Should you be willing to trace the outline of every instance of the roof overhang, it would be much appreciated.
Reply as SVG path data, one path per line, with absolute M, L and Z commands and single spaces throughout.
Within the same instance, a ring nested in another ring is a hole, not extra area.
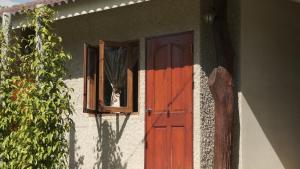
M 24 27 L 26 27 L 28 24 L 27 18 L 23 11 L 27 9 L 28 10 L 33 10 L 37 5 L 42 4 L 50 5 L 57 11 L 57 15 L 55 16 L 55 20 L 60 20 L 88 14 L 97 12 L 106 11 L 106 10 L 118 8 L 150 1 L 151 0 L 37 0 L 32 2 L 14 6 L 0 10 L 1 14 L 5 12 L 13 14 L 12 25 L 13 29 Z

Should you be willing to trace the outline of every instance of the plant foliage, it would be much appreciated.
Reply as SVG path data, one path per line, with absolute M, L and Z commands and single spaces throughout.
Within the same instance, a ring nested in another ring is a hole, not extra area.
M 16 169 L 33 168 L 52 168 L 67 168 L 68 143 L 66 137 L 66 135 L 70 128 L 72 121 L 70 117 L 73 111 L 70 94 L 73 91 L 67 87 L 63 79 L 66 75 L 65 64 L 71 57 L 64 52 L 61 43 L 62 39 L 52 32 L 51 25 L 53 22 L 54 10 L 44 6 L 36 9 L 32 12 L 28 13 L 31 19 L 32 28 L 36 34 L 23 38 L 16 38 L 9 46 L 5 44 L 2 33 L 0 37 L 2 51 L 0 57 L 1 61 L 0 68 L 1 81 L 0 88 L 0 168 Z M 21 46 L 25 42 L 26 46 Z

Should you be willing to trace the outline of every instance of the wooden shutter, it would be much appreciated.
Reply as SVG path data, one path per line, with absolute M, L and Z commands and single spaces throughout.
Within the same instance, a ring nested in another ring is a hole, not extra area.
M 98 75 L 99 59 L 99 48 L 85 43 L 84 46 L 84 68 L 83 66 L 84 74 L 84 92 L 83 107 L 83 111 L 86 113 L 96 113 L 97 111 L 98 86 L 98 79 L 99 73 Z

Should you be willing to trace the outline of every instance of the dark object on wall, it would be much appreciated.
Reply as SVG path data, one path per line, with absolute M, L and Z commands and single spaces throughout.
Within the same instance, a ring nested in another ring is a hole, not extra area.
M 232 78 L 230 74 L 226 69 L 222 67 L 218 67 L 213 70 L 209 77 L 209 86 L 213 96 L 215 103 L 215 140 L 214 155 L 215 153 L 214 162 L 214 169 L 231 169 L 231 153 L 232 139 L 233 117 L 233 110 L 234 104 L 233 95 L 232 82 Z

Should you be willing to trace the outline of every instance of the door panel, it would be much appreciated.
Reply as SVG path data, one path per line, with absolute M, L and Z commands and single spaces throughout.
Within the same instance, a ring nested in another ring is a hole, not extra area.
M 177 45 L 172 45 L 172 70 L 172 74 L 171 79 L 172 77 L 172 82 L 174 82 L 174 84 L 172 84 L 172 101 L 171 110 L 174 111 L 183 111 L 185 106 L 185 91 L 184 81 L 185 83 L 184 74 L 184 70 L 183 72 L 184 66 L 184 58 L 181 56 L 184 56 L 184 50 Z
M 156 139 L 154 139 L 154 147 L 158 147 L 155 149 L 154 150 L 154 168 L 168 168 L 166 163 L 164 161 L 165 159 L 160 157 L 164 157 L 168 155 L 167 149 L 168 151 L 167 144 L 168 146 L 167 139 L 167 128 L 165 127 L 154 127 L 154 133 L 156 137 Z
M 182 158 L 182 155 L 186 153 L 185 150 L 185 129 L 182 125 L 181 127 L 172 127 L 171 134 L 172 147 L 171 151 L 172 163 L 172 169 L 183 169 L 185 165 L 184 158 Z
M 193 34 L 189 32 L 175 35 L 153 38 L 147 40 L 147 53 L 146 76 L 146 109 L 149 110 L 146 114 L 146 169 L 192 169 L 192 122 L 193 99 L 192 95 L 193 73 L 193 61 L 192 56 Z
M 158 70 L 153 72 L 154 78 L 154 105 L 153 109 L 154 107 L 155 112 L 166 112 L 167 110 L 167 106 L 170 101 L 170 91 L 169 84 L 171 79 L 170 74 L 171 73 L 170 68 L 169 68 L 171 64 L 170 62 L 170 58 L 168 58 L 169 54 L 169 50 L 168 46 L 165 46 L 158 49 L 158 51 L 154 53 L 154 60 L 155 70 Z M 159 69 L 163 67 L 168 67 L 165 69 Z

